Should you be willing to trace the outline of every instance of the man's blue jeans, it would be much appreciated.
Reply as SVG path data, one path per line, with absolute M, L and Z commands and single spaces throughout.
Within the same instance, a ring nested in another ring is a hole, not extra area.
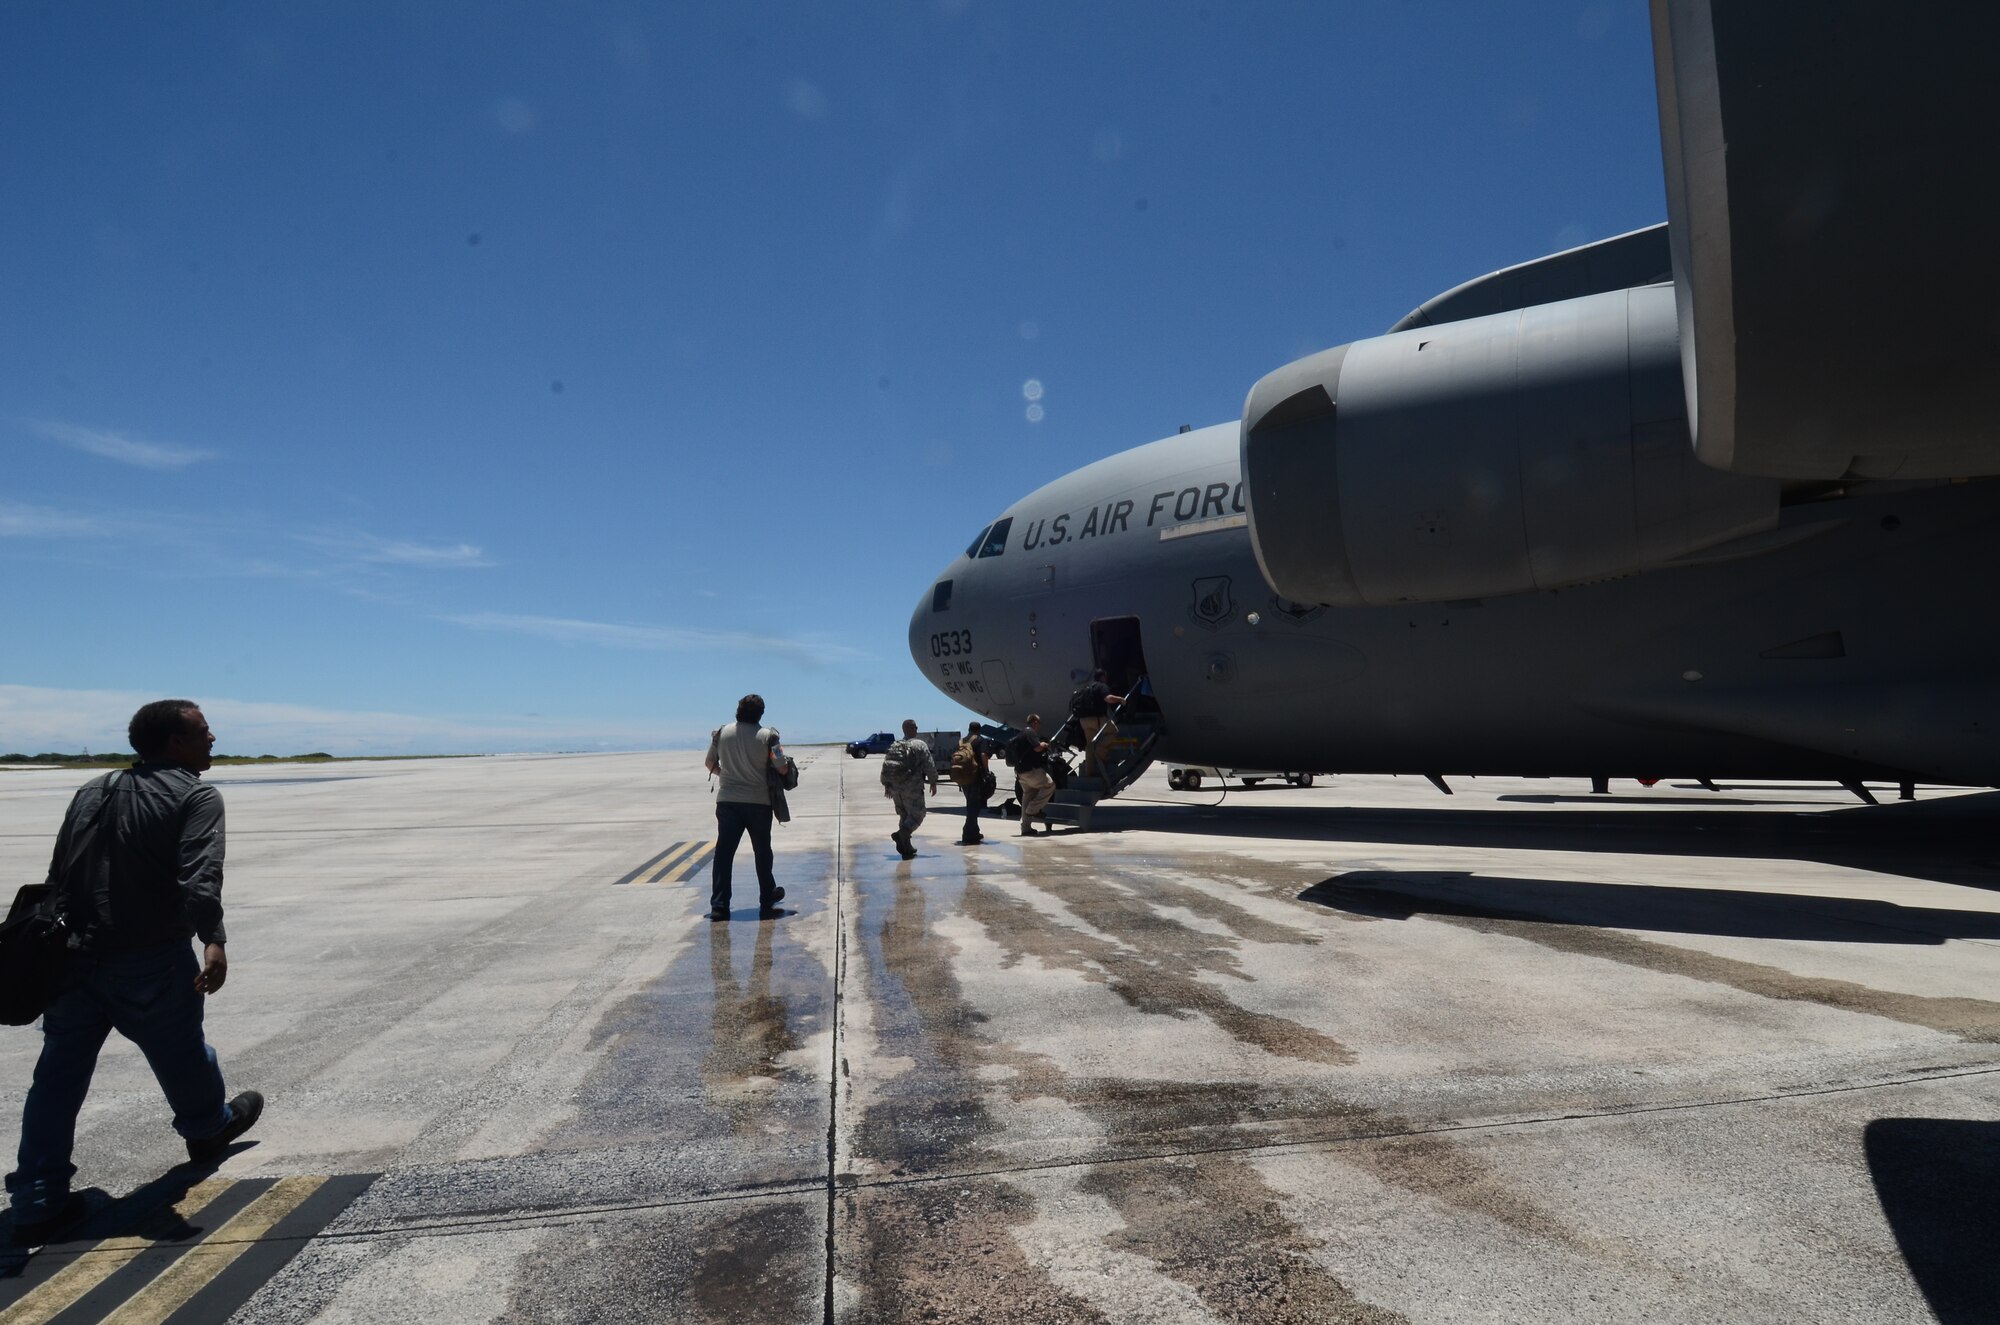
M 73 956 L 65 987 L 42 1016 L 43 1045 L 24 1108 L 17 1168 L 4 1179 L 18 1219 L 37 1219 L 65 1199 L 76 1168 L 71 1162 L 76 1120 L 90 1084 L 101 1046 L 114 1028 L 142 1050 L 174 1112 L 174 1129 L 188 1140 L 212 1136 L 230 1121 L 215 1053 L 203 1037 L 204 996 L 193 987 L 200 965 L 186 940 L 133 953 Z
M 759 888 L 760 908 L 768 910 L 776 905 L 771 839 L 773 812 L 769 805 L 719 801 L 716 806 L 718 841 L 712 861 L 711 910 L 729 910 L 732 889 L 733 858 L 746 831 L 751 840 Z

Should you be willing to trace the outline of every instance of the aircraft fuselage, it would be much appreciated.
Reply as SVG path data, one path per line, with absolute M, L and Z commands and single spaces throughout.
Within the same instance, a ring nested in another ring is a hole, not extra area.
M 1557 590 L 1455 602 L 1355 608 L 1290 604 L 1271 593 L 1254 558 L 1245 519 L 1236 424 L 1183 433 L 1097 462 L 1036 491 L 1009 508 L 1002 551 L 956 559 L 938 578 L 952 582 L 947 603 L 928 593 L 909 626 L 913 657 L 942 692 L 992 720 L 1018 725 L 1031 710 L 1060 723 L 1071 691 L 1092 665 L 1091 622 L 1136 617 L 1164 733 L 1155 756 L 1180 762 L 1301 771 L 1800 778 L 1893 777 L 1985 785 L 2000 782 L 1991 740 L 2000 628 L 1964 586 L 1985 582 L 2000 544 L 2000 488 L 1989 482 L 1893 487 L 1784 508 L 1776 531 L 1704 562 Z

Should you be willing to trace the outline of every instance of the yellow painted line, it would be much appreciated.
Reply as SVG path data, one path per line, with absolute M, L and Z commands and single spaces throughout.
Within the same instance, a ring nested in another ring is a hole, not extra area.
M 702 842 L 697 844 L 697 849 L 680 864 L 676 866 L 673 876 L 666 881 L 675 883 L 686 882 L 695 877 L 694 871 L 697 863 L 717 845 L 711 842 Z
M 0 1313 L 0 1325 L 26 1325 L 49 1320 L 148 1249 L 172 1244 L 142 1236 L 122 1236 L 99 1241 L 34 1290 Z M 172 1208 L 172 1214 L 187 1222 L 234 1184 L 231 1180 L 211 1179 L 193 1186 Z
M 700 850 L 706 844 L 698 841 L 683 844 L 648 877 L 637 882 L 650 883 L 662 881 L 669 872 L 675 869 Z
M 328 1180 L 322 1175 L 284 1177 L 205 1240 L 195 1245 L 104 1319 L 103 1325 L 159 1325 L 251 1247 L 281 1219 L 292 1212 Z
M 635 881 L 642 884 L 660 882 L 666 874 L 678 866 L 698 844 L 687 842 L 674 844 L 656 867 L 651 870 L 646 876 Z

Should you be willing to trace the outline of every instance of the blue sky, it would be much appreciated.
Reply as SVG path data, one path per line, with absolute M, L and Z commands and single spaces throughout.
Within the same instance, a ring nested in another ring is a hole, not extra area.
M 204 701 L 226 751 L 249 753 L 635 748 L 695 743 L 753 687 L 791 740 L 850 738 L 907 715 L 940 727 L 962 717 L 920 677 L 902 642 L 910 610 L 938 568 L 1001 506 L 1062 472 L 1177 429 L 1234 418 L 1251 383 L 1292 357 L 1380 331 L 1420 300 L 1484 271 L 1664 218 L 1646 6 L 1626 3 L 931 4 L 154 4 L 0 6 L 0 750 L 116 746 L 135 703 L 169 692 Z

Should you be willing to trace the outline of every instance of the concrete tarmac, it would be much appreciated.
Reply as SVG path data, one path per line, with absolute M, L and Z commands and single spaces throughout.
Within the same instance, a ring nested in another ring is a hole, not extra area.
M 760 922 L 746 844 L 730 922 L 705 919 L 713 805 L 695 753 L 216 768 L 229 810 L 230 983 L 207 1010 L 229 1087 L 262 1089 L 268 1112 L 218 1168 L 188 1166 L 143 1059 L 114 1037 L 78 1125 L 78 1185 L 93 1188 L 93 1219 L 66 1244 L 0 1258 L 0 1321 L 662 1321 L 1984 1321 L 2000 1309 L 2000 847 L 2000 796 L 1924 789 L 1917 803 L 1866 808 L 1830 787 L 1613 783 L 1459 779 L 1449 800 L 1418 778 L 1326 778 L 1316 787 L 1172 793 L 1157 770 L 1081 832 L 1029 839 L 990 817 L 984 846 L 957 846 L 963 799 L 946 783 L 905 864 L 873 761 L 807 748 L 792 821 L 775 835 L 786 917 Z M 0 863 L 11 881 L 40 877 L 76 772 L 0 771 Z M 0 1146 L 11 1154 L 37 1036 L 0 1032 Z

